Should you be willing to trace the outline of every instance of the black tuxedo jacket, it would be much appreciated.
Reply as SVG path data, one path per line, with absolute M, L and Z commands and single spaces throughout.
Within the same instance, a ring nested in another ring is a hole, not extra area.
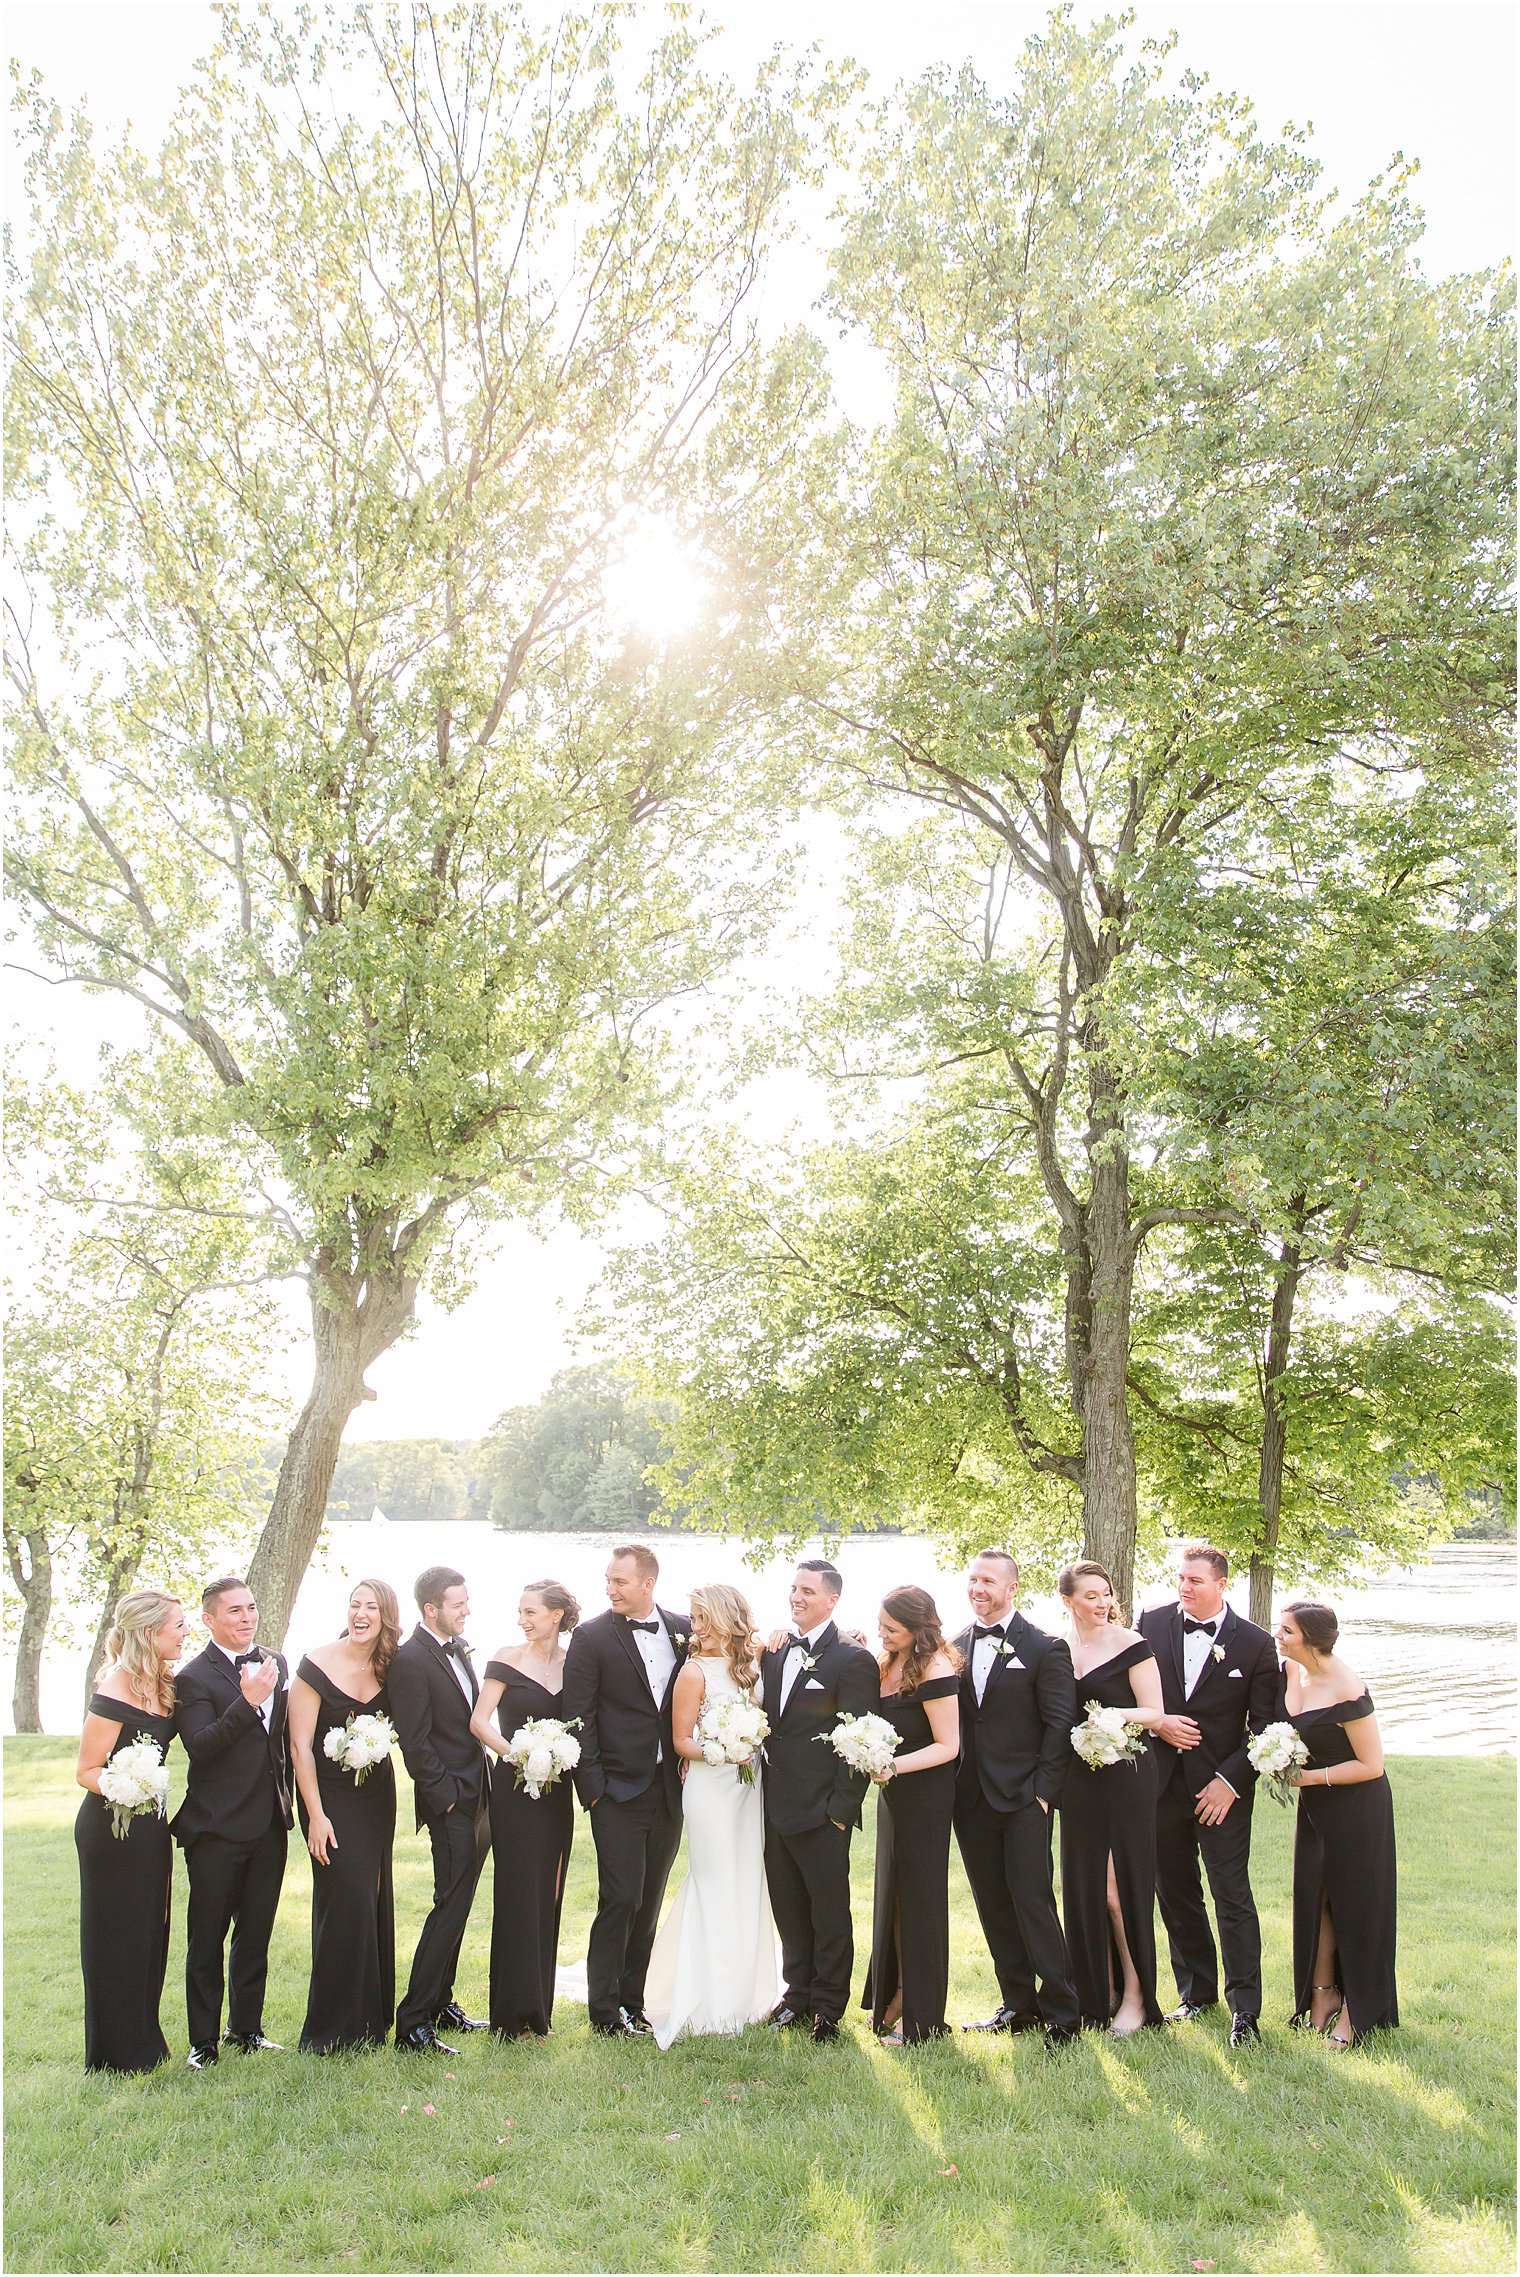
M 451 1658 L 421 1622 L 398 1649 L 387 1677 L 386 1690 L 406 1766 L 413 1781 L 417 1828 L 461 1805 L 472 1814 L 479 1804 L 487 1770 L 484 1750 L 468 1727 L 480 1686 L 468 1657 L 463 1662 L 471 1686 L 468 1700 L 454 1672 Z
M 996 1655 L 979 1707 L 973 1679 L 973 1630 L 969 1627 L 954 1640 L 964 1659 L 960 1685 L 962 1752 L 955 1799 L 963 1806 L 980 1794 L 993 1809 L 1007 1813 L 1040 1801 L 1054 1803 L 1063 1787 L 1072 1757 L 1071 1732 L 1077 1720 L 1076 1687 L 1068 1644 L 1029 1623 L 1015 1608 L 1004 1639 L 1013 1653 Z
M 270 1721 L 267 1730 L 260 1712 L 244 1698 L 237 1672 L 222 1650 L 212 1643 L 186 1665 L 175 1676 L 175 1727 L 189 1761 L 186 1795 L 170 1826 L 176 1839 L 186 1845 L 208 1832 L 232 1841 L 256 1841 L 267 1832 L 276 1810 L 287 1829 L 293 1823 L 291 1763 L 287 1725 L 288 1669 L 284 1656 L 275 1653 L 282 1679 L 270 1698 Z
M 1165 1712 L 1190 1716 L 1200 1728 L 1199 1745 L 1182 1751 L 1159 1739 L 1152 1741 L 1162 1784 L 1179 1775 L 1195 1797 L 1217 1773 L 1241 1796 L 1248 1796 L 1257 1776 L 1245 1754 L 1247 1728 L 1255 1732 L 1283 1716 L 1283 1686 L 1274 1643 L 1268 1632 L 1227 1607 L 1215 1641 L 1223 1658 L 1209 1657 L 1190 1698 L 1184 1692 L 1182 1608 L 1177 1604 L 1143 1611 L 1136 1626 L 1154 1649 L 1160 1672 Z
M 859 1826 L 868 1777 L 850 1769 L 826 1741 L 842 1714 L 876 1713 L 881 1698 L 878 1663 L 869 1652 L 842 1639 L 831 1621 L 816 1639 L 810 1654 L 813 1666 L 800 1668 L 783 1709 L 780 1694 L 787 1648 L 761 1654 L 762 1704 L 771 1728 L 764 1750 L 763 1794 L 766 1818 L 782 1833 L 793 1834 L 820 1827 L 830 1820 L 842 1826 Z
M 643 1794 L 659 1777 L 672 1812 L 681 1815 L 680 1762 L 672 1741 L 672 1699 L 675 1678 L 688 1655 L 688 1623 L 661 1606 L 652 1609 L 673 1642 L 675 1662 L 662 1698 L 656 1702 L 642 1656 L 624 1615 L 610 1610 L 578 1626 L 570 1637 L 565 1661 L 561 1699 L 564 1719 L 579 1718 L 580 1760 L 574 1775 L 577 1792 L 587 1808 L 604 1796 L 623 1803 Z

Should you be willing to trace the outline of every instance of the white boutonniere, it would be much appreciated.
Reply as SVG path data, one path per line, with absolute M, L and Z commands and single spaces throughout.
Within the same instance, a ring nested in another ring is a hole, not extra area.
M 998 1655 L 1006 1659 L 1011 1659 L 1016 1657 L 1015 1649 L 1005 1637 L 998 1641 L 996 1648 Z
M 685 1633 L 673 1630 L 671 1634 L 673 1645 L 677 1648 L 684 1648 L 688 1642 L 688 1638 Z
M 800 1668 L 810 1673 L 816 1664 L 816 1656 L 803 1652 L 800 1656 Z
M 1222 1663 L 1226 1657 L 1225 1650 L 1220 1644 L 1216 1643 L 1211 1647 L 1211 1657 L 1217 1663 Z

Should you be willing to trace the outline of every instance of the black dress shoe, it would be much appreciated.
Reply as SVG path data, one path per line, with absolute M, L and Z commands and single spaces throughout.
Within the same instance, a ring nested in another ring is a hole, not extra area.
M 653 2036 L 654 2027 L 643 2010 L 633 2011 L 625 2007 L 620 2012 L 624 2021 L 637 2036 Z
M 283 2044 L 275 2042 L 264 2034 L 262 2030 L 241 2034 L 230 2032 L 224 2035 L 224 2045 L 235 2047 L 245 2054 L 251 2054 L 262 2051 L 273 2052 L 284 2052 Z
M 1074 2042 L 1079 2038 L 1079 2027 L 1068 2027 L 1050 2026 L 1045 2028 L 1043 2039 L 1044 2049 L 1047 2054 L 1054 2054 L 1061 2048 Z
M 766 2020 L 771 2029 L 781 2031 L 792 2028 L 811 2027 L 812 2019 L 806 2012 L 796 2010 L 782 2002 L 771 2011 Z
M 1018 2033 L 1043 2030 L 1042 2020 L 1036 2011 L 1016 2011 L 1001 2007 L 991 2018 L 961 2025 L 962 2032 L 991 2033 Z
M 214 2042 L 194 2045 L 190 2049 L 186 2059 L 187 2067 L 195 2071 L 205 2070 L 217 2064 L 219 2059 L 217 2046 Z
M 406 2033 L 397 2035 L 395 2045 L 398 2051 L 454 2057 L 458 2052 L 454 2047 L 442 2041 L 431 2027 L 419 2024 Z
M 1180 2023 L 1191 2022 L 1205 2015 L 1217 2003 L 1191 2003 L 1184 2000 L 1172 2011 L 1167 2014 L 1165 2021 L 1172 2023 Z
M 593 2022 L 591 2029 L 596 2035 L 637 2041 L 645 2037 L 620 2013 L 616 2022 Z
M 1230 2046 L 1238 2048 L 1260 2042 L 1261 2037 L 1256 2017 L 1236 2012 L 1232 2017 L 1230 2036 Z
M 839 2037 L 839 2027 L 837 2021 L 822 2016 L 813 2018 L 812 2027 L 812 2037 L 815 2042 L 830 2042 L 837 2041 Z
M 469 2018 L 456 2002 L 451 2001 L 435 2020 L 435 2024 L 441 2024 L 460 2032 L 484 2031 L 489 2028 L 485 2022 Z

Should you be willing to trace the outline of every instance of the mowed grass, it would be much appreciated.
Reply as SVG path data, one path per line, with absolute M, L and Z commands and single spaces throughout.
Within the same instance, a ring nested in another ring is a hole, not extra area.
M 831 2050 L 754 2029 L 740 2041 L 627 2047 L 591 2039 L 582 2007 L 563 2006 L 551 2041 L 506 2046 L 472 2035 L 449 2064 L 382 2052 L 323 2060 L 295 2054 L 306 1994 L 310 1868 L 296 1838 L 275 1942 L 267 2027 L 291 2053 L 224 2062 L 206 2077 L 184 2070 L 182 1865 L 163 2018 L 176 2060 L 151 2077 L 127 2080 L 83 2074 L 71 1742 L 6 1740 L 6 2265 L 12 2271 L 1046 2271 L 1481 2271 L 1513 2269 L 1513 1763 L 1409 1758 L 1392 1765 L 1400 1840 L 1401 2032 L 1344 2058 L 1289 2030 L 1289 1814 L 1260 1803 L 1253 1861 L 1267 1944 L 1264 2045 L 1236 2057 L 1220 2020 L 1112 2044 L 1089 2038 L 1052 2060 L 1034 2038 L 957 2038 L 915 2052 L 882 2051 L 860 2027 Z M 995 1988 L 957 1859 L 952 1856 L 952 2015 L 987 2014 Z M 404 1971 L 427 1902 L 430 1872 L 403 1787 L 397 1858 L 398 1938 Z M 594 1897 L 593 1846 L 579 1820 L 561 1958 L 581 1958 Z M 484 2014 L 490 1913 L 487 1878 L 470 1928 L 458 1990 L 472 2013 Z M 870 1824 L 855 1845 L 857 1958 L 863 1968 L 872 1852 Z

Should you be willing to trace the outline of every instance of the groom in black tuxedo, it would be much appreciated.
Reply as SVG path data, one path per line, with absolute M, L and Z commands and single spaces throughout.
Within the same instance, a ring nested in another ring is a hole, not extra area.
M 391 1711 L 414 1790 L 417 1828 L 429 1831 L 434 1870 L 433 1903 L 419 1939 L 406 1992 L 394 2019 L 396 2048 L 448 2056 L 457 2052 L 436 2034 L 439 2023 L 458 2033 L 486 2028 L 460 2008 L 453 1990 L 465 1928 L 489 1841 L 487 1757 L 469 1727 L 480 1688 L 462 1632 L 470 1614 L 466 1584 L 458 1571 L 440 1565 L 423 1571 L 413 1589 L 422 1619 L 397 1651 L 386 1681 Z
M 770 1898 L 782 1944 L 785 1993 L 770 2020 L 777 2029 L 810 2023 L 814 2040 L 834 2040 L 848 2001 L 853 1961 L 849 1874 L 851 1828 L 859 1826 L 868 1776 L 851 1770 L 825 1741 L 843 1714 L 873 1713 L 880 1706 L 879 1666 L 869 1652 L 841 1637 L 831 1617 L 844 1583 L 836 1567 L 821 1558 L 800 1563 L 788 1594 L 794 1630 L 761 1658 L 762 1703 L 771 1728 L 764 1750 L 765 1865 Z
M 683 1828 L 679 1758 L 672 1742 L 672 1696 L 675 1677 L 688 1652 L 689 1624 L 653 1601 L 659 1561 L 646 1544 L 615 1548 L 605 1572 L 610 1611 L 580 1625 L 571 1636 L 564 1666 L 561 1713 L 566 1720 L 580 1718 L 580 1759 L 574 1774 L 576 1789 L 590 1817 L 598 1864 L 598 1904 L 587 1955 L 588 2013 L 593 2030 L 605 2036 L 642 2037 L 652 2030 L 644 2011 L 645 1980 L 662 1898 Z
M 1218 2001 L 1218 1960 L 1203 1901 L 1199 1862 L 1202 1855 L 1214 1900 L 1234 2047 L 1260 2039 L 1261 1945 L 1259 1921 L 1248 1875 L 1255 1773 L 1246 1755 L 1247 1727 L 1257 1732 L 1283 1714 L 1281 1674 L 1272 1637 L 1226 1604 L 1227 1554 L 1205 1542 L 1188 1542 L 1179 1555 L 1177 1604 L 1142 1612 L 1137 1626 L 1154 1650 L 1161 1676 L 1165 1715 L 1151 1735 L 1160 1778 L 1157 1818 L 1157 1892 L 1181 2000 L 1170 2021 L 1188 2021 Z
M 960 1691 L 962 1755 L 956 1783 L 953 1824 L 1000 1987 L 1000 2007 L 990 2019 L 962 2029 L 1012 2033 L 1043 2028 L 1047 2051 L 1074 2039 L 1080 2028 L 1080 2008 L 1054 1895 L 1051 1811 L 1067 1775 L 1076 1710 L 1075 1681 L 1067 1644 L 1030 1623 L 1015 1608 L 1019 1569 L 1009 1552 L 995 1548 L 981 1552 L 969 1568 L 967 1590 L 976 1619 L 955 1641 L 963 1660 Z
M 283 1657 L 254 1645 L 258 1607 L 243 1579 L 224 1575 L 203 1591 L 202 1616 L 212 1641 L 175 1676 L 175 1727 L 189 1761 L 186 1794 L 170 1830 L 184 1848 L 188 1881 L 186 1985 L 190 2069 L 201 2071 L 217 2063 L 224 1988 L 224 1948 L 231 1928 L 227 2043 L 249 2053 L 279 2048 L 262 2030 L 269 1943 L 284 1875 L 292 1813 L 290 1752 L 286 1718 L 288 1673 Z

